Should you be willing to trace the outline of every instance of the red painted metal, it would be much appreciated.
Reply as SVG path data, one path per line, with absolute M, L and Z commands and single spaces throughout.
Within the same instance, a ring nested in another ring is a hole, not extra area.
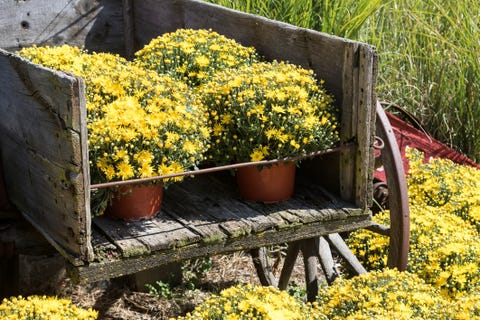
M 451 148 L 430 136 L 425 130 L 421 130 L 391 113 L 385 112 L 388 120 L 391 126 L 397 142 L 403 165 L 405 172 L 408 173 L 409 167 L 408 160 L 405 155 L 405 149 L 408 147 L 417 149 L 423 152 L 426 160 L 430 158 L 442 158 L 449 159 L 454 162 L 460 164 L 472 166 L 480 169 L 480 164 L 475 163 L 473 160 Z M 386 178 L 384 168 L 380 167 L 375 171 L 375 177 L 380 180 L 386 181 Z

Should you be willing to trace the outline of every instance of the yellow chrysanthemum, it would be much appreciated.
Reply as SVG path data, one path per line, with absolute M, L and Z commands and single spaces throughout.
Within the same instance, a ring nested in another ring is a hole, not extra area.
M 210 122 L 214 130 L 216 148 L 211 151 L 211 157 L 219 164 L 225 164 L 234 159 L 239 162 L 266 159 L 266 154 L 256 149 L 260 146 L 269 146 L 268 159 L 283 158 L 319 150 L 333 146 L 338 141 L 337 122 L 331 96 L 327 94 L 311 72 L 291 64 L 273 61 L 269 62 L 255 63 L 217 73 L 210 81 L 199 88 L 203 104 L 210 109 Z M 321 121 L 323 115 L 328 121 Z

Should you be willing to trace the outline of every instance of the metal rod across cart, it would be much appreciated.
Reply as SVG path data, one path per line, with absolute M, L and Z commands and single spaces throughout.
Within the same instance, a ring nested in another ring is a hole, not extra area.
M 355 144 L 351 141 L 340 146 L 297 156 L 271 160 L 266 160 L 251 162 L 246 162 L 227 165 L 213 167 L 170 174 L 146 178 L 142 178 L 94 184 L 90 186 L 90 190 L 93 190 L 129 184 L 133 184 L 144 183 L 159 180 L 187 176 L 191 176 L 222 171 L 240 168 L 243 167 L 261 165 L 267 165 L 291 161 L 295 161 L 308 158 L 311 158 L 327 154 L 336 152 L 353 147 Z

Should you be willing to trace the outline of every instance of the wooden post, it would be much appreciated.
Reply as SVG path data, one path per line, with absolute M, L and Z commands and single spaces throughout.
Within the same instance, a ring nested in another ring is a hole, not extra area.
M 305 269 L 305 275 L 307 294 L 307 302 L 314 302 L 318 294 L 318 289 L 319 285 L 318 280 L 317 266 L 318 264 L 316 248 L 316 238 L 310 238 L 302 241 L 301 245 L 301 249 L 303 257 Z
M 134 13 L 133 0 L 123 0 L 123 14 L 124 26 L 125 48 L 125 57 L 130 60 L 134 57 L 135 47 L 134 35 L 135 31 L 134 18 Z

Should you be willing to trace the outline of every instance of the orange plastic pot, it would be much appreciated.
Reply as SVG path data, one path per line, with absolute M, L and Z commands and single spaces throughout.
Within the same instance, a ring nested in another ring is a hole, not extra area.
M 237 182 L 240 195 L 243 200 L 267 203 L 274 203 L 288 200 L 292 195 L 294 191 L 296 165 L 292 162 L 287 162 L 266 166 L 259 167 L 255 166 L 251 166 L 238 168 L 237 173 Z
M 106 216 L 110 218 L 118 220 L 133 221 L 143 220 L 152 218 L 157 215 L 160 211 L 163 195 L 163 186 L 159 184 L 157 185 L 140 185 L 122 186 L 115 193 L 115 195 L 111 203 L 106 210 Z

